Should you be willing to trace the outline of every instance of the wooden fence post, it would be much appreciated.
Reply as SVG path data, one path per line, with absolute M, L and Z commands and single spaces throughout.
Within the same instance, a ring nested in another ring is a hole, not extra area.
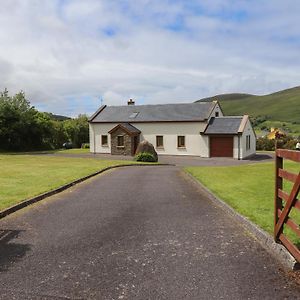
M 276 235 L 275 228 L 278 221 L 278 209 L 282 210 L 282 201 L 280 197 L 279 199 L 278 193 L 278 189 L 281 189 L 282 191 L 283 184 L 283 180 L 279 175 L 279 169 L 282 169 L 283 167 L 283 158 L 278 156 L 277 150 L 276 149 L 275 156 L 275 197 L 274 201 L 275 203 L 274 208 L 275 206 L 274 217 L 274 238 L 277 243 L 279 240 L 278 238 L 280 234 L 281 233 L 277 234 Z M 282 229 L 281 232 L 282 234 Z

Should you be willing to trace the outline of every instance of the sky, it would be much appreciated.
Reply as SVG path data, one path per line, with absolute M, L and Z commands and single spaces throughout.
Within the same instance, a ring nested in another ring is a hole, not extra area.
M 11 94 L 23 90 L 29 101 L 39 110 L 70 116 L 75 116 L 81 113 L 92 114 L 102 103 L 108 105 L 126 105 L 128 99 L 133 98 L 137 104 L 177 103 L 190 102 L 206 97 L 224 93 L 241 92 L 257 94 L 265 94 L 300 85 L 300 0 L 294 0 L 106 0 L 0 0 L 0 90 L 8 89 Z

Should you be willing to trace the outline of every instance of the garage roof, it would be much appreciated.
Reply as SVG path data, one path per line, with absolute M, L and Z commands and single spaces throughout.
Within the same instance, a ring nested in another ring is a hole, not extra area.
M 92 123 L 105 123 L 109 122 L 126 123 L 151 122 L 162 122 L 203 121 L 208 119 L 212 110 L 216 104 L 216 102 L 205 102 L 201 103 L 168 104 L 156 105 L 139 105 L 117 106 L 103 106 L 88 120 Z
M 204 132 L 204 134 L 210 135 L 211 134 L 236 134 L 240 133 L 240 130 L 241 124 L 244 118 L 243 116 L 230 116 L 226 117 L 213 117 L 211 118 L 209 123 Z

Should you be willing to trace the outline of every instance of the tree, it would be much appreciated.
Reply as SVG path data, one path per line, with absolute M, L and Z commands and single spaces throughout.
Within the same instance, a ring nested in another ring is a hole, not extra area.
M 51 114 L 37 111 L 26 98 L 24 92 L 20 92 L 13 96 L 9 96 L 8 91 L 5 89 L 0 95 L 0 149 L 7 150 L 36 150 L 61 148 L 63 143 L 67 141 L 71 141 L 75 147 L 80 147 L 82 143 L 87 143 L 89 139 L 88 119 L 86 115 L 80 115 L 76 118 L 72 119 L 67 119 L 56 120 L 51 117 Z

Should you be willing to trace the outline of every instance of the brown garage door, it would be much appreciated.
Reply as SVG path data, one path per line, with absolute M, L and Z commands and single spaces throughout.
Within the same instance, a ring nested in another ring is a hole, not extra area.
M 233 137 L 231 136 L 224 136 L 212 137 L 211 135 L 210 140 L 210 156 L 213 157 L 233 157 Z

